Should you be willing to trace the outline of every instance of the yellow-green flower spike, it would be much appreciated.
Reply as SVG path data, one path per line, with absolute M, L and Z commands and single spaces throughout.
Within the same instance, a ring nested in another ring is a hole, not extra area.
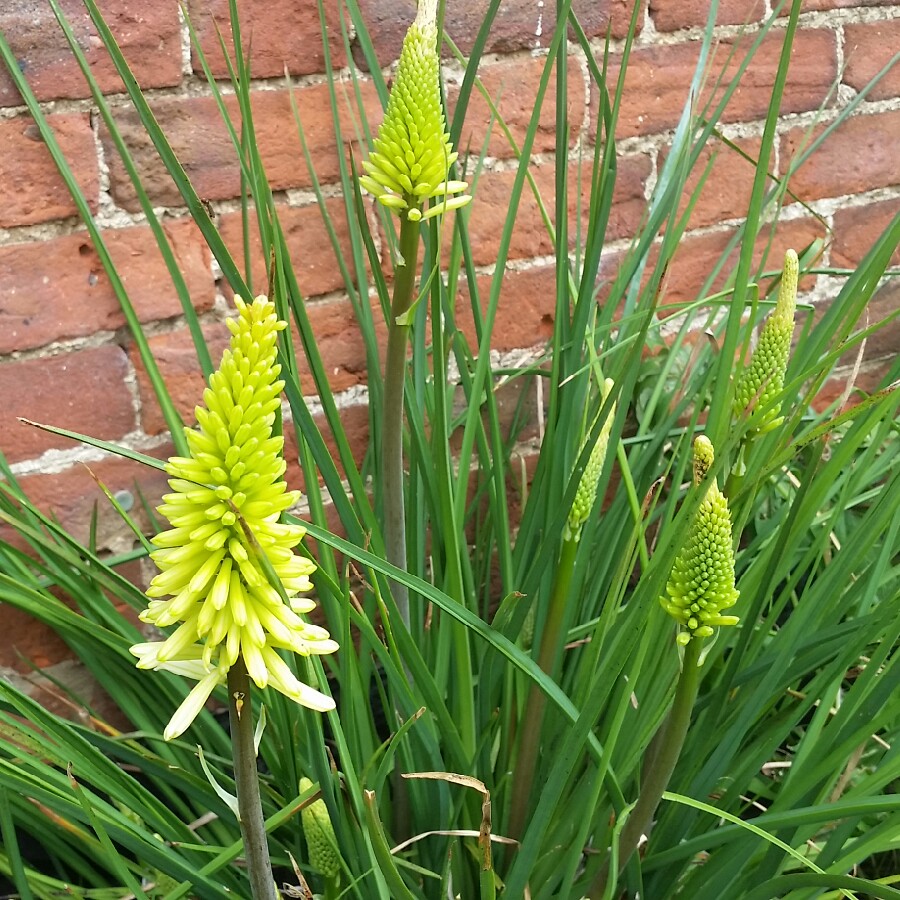
M 583 527 L 595 503 L 599 479 L 602 472 L 607 453 L 609 436 L 616 409 L 613 404 L 599 434 L 579 483 L 564 531 L 564 539 L 578 542 Z M 606 378 L 601 389 L 602 399 L 604 403 L 614 385 L 612 379 Z M 580 449 L 584 450 L 584 443 Z
M 420 0 L 417 16 L 404 38 L 397 74 L 391 91 L 385 116 L 368 158 L 362 162 L 366 174 L 359 177 L 360 185 L 387 207 L 415 222 L 465 205 L 472 197 L 460 193 L 468 187 L 467 182 L 448 180 L 449 169 L 458 156 L 452 147 L 441 102 L 436 20 L 437 0 Z M 427 201 L 430 207 L 423 211 Z
M 682 647 L 695 638 L 708 638 L 714 634 L 714 627 L 736 625 L 739 619 L 731 615 L 722 615 L 722 611 L 734 605 L 740 595 L 735 586 L 734 557 L 732 542 L 732 525 L 727 501 L 714 479 L 705 489 L 705 496 L 689 529 L 687 539 L 676 559 L 666 587 L 666 595 L 660 598 L 661 605 L 682 626 L 676 640 Z M 694 485 L 700 487 L 714 459 L 712 443 L 702 434 L 694 440 Z
M 173 739 L 188 727 L 240 654 L 252 679 L 261 689 L 269 685 L 297 702 L 320 712 L 334 708 L 334 700 L 298 680 L 276 650 L 287 650 L 304 655 L 333 653 L 338 647 L 325 630 L 307 623 L 300 616 L 314 608 L 314 602 L 297 595 L 310 589 L 314 563 L 292 551 L 306 532 L 301 526 L 279 522 L 280 514 L 298 501 L 299 491 L 287 491 L 284 480 L 283 437 L 272 435 L 284 382 L 277 379 L 281 368 L 275 363 L 277 335 L 285 326 L 265 296 L 248 303 L 236 297 L 238 316 L 226 322 L 233 336 L 203 395 L 205 404 L 195 409 L 199 429 L 184 429 L 191 456 L 170 458 L 166 466 L 171 490 L 158 510 L 173 527 L 152 539 L 158 549 L 150 555 L 161 571 L 148 588 L 149 605 L 139 618 L 160 628 L 179 624 L 166 640 L 137 644 L 131 648 L 139 668 L 166 669 L 199 681 L 171 720 L 163 736 Z M 278 576 L 289 604 L 267 577 L 266 569 Z
M 324 800 L 320 798 L 301 809 L 301 823 L 307 844 L 309 863 L 312 869 L 325 878 L 335 878 L 340 874 L 341 866 L 334 829 Z M 300 791 L 304 793 L 313 787 L 313 782 L 306 778 L 301 778 L 299 783 Z
M 757 346 L 746 369 L 737 384 L 734 402 L 734 412 L 737 417 L 752 415 L 756 409 L 765 410 L 753 430 L 759 434 L 769 431 L 778 426 L 784 419 L 780 414 L 780 403 L 777 399 L 783 391 L 793 331 L 799 273 L 799 260 L 795 251 L 789 249 L 785 256 L 780 292 L 775 308 L 763 326 Z

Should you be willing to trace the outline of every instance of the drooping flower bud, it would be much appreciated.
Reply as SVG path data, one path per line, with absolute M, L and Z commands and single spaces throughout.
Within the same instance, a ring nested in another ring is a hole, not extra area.
M 301 810 L 301 821 L 308 848 L 308 857 L 311 868 L 324 878 L 334 878 L 339 875 L 341 867 L 335 832 L 324 800 L 320 798 L 307 805 Z M 313 782 L 307 778 L 301 778 L 299 783 L 300 791 L 305 792 L 313 787 Z
M 587 520 L 595 503 L 599 480 L 606 458 L 610 431 L 616 411 L 615 404 L 613 404 L 603 425 L 592 450 L 578 486 L 565 528 L 564 539 L 578 541 L 584 524 Z M 612 379 L 606 378 L 601 388 L 602 399 L 604 403 L 614 385 Z M 585 448 L 583 443 L 579 454 Z
M 441 102 L 439 60 L 437 47 L 436 0 L 420 0 L 417 17 L 408 30 L 403 42 L 397 75 L 391 91 L 385 116 L 368 158 L 362 164 L 367 174 L 359 176 L 360 185 L 388 208 L 400 211 L 411 221 L 417 221 L 466 205 L 472 197 L 459 194 L 467 188 L 467 182 L 448 180 L 449 169 L 458 156 L 452 147 Z M 430 201 L 429 210 L 422 212 L 426 201 Z
M 191 457 L 171 457 L 166 466 L 171 490 L 158 510 L 173 527 L 152 539 L 158 549 L 150 555 L 160 570 L 147 591 L 150 602 L 140 619 L 161 628 L 179 624 L 166 640 L 133 645 L 139 668 L 165 669 L 199 680 L 163 733 L 168 740 L 185 731 L 217 685 L 225 681 L 229 669 L 242 655 L 251 678 L 261 689 L 269 685 L 305 706 L 322 711 L 334 708 L 334 700 L 298 680 L 276 650 L 281 648 L 303 655 L 333 653 L 338 647 L 325 630 L 304 622 L 300 615 L 314 609 L 314 602 L 297 595 L 311 588 L 312 561 L 292 552 L 306 532 L 301 526 L 279 522 L 279 516 L 299 499 L 299 491 L 287 491 L 284 480 L 283 437 L 272 434 L 284 382 L 278 380 L 276 336 L 285 326 L 265 296 L 248 303 L 236 297 L 238 317 L 227 321 L 232 340 L 204 393 L 205 406 L 195 408 L 199 429 L 184 429 Z M 267 568 L 279 578 L 290 606 L 265 574 Z
M 714 480 L 705 487 L 702 483 L 714 459 L 713 445 L 705 435 L 699 435 L 694 442 L 694 486 L 705 490 L 705 495 L 690 526 L 687 538 L 676 559 L 666 587 L 666 595 L 660 598 L 661 605 L 683 627 L 677 637 L 678 644 L 685 645 L 692 639 L 712 637 L 715 626 L 737 625 L 738 617 L 720 613 L 735 604 L 740 593 L 735 588 L 734 559 L 730 513 L 727 501 Z
M 789 249 L 786 253 L 779 295 L 775 308 L 766 321 L 760 334 L 757 346 L 736 387 L 733 409 L 736 417 L 751 416 L 757 409 L 765 411 L 754 426 L 754 431 L 759 434 L 772 430 L 782 422 L 779 398 L 783 391 L 793 331 L 799 273 L 799 261 L 795 251 Z

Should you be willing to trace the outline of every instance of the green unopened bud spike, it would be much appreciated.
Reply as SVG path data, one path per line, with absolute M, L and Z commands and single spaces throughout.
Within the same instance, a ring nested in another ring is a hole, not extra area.
M 595 503 L 599 480 L 607 454 L 609 436 L 616 409 L 613 403 L 599 434 L 579 483 L 566 525 L 564 536 L 566 540 L 578 541 L 584 524 L 587 520 Z M 612 379 L 606 378 L 601 389 L 603 402 L 605 402 L 614 385 Z M 584 443 L 580 449 L 584 450 Z
M 763 326 L 756 349 L 735 390 L 734 409 L 736 417 L 751 416 L 756 410 L 765 411 L 757 418 L 752 430 L 759 435 L 776 427 L 784 420 L 780 415 L 780 397 L 783 391 L 793 332 L 799 274 L 799 260 L 795 251 L 789 249 L 785 256 L 780 292 L 775 308 Z
M 325 878 L 336 878 L 340 873 L 341 868 L 335 833 L 325 802 L 320 798 L 301 809 L 301 821 L 308 848 L 309 862 L 312 869 Z M 313 787 L 313 783 L 307 778 L 301 778 L 299 783 L 300 791 L 305 792 Z
M 687 539 L 676 559 L 666 587 L 666 594 L 660 598 L 661 605 L 682 626 L 677 638 L 678 644 L 685 645 L 693 639 L 712 637 L 715 627 L 737 624 L 739 618 L 721 612 L 734 605 L 740 595 L 735 586 L 734 560 L 731 519 L 727 501 L 714 480 L 705 488 L 703 482 L 714 460 L 713 446 L 706 436 L 700 435 L 694 441 L 694 485 L 706 492 L 695 517 L 690 526 Z

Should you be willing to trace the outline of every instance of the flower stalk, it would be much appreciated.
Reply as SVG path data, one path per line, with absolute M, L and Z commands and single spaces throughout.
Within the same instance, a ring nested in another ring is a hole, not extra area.
M 396 263 L 385 368 L 382 431 L 382 477 L 385 550 L 388 561 L 402 570 L 406 568 L 406 546 L 402 443 L 405 373 L 411 310 L 414 304 L 420 221 L 465 206 L 472 198 L 464 193 L 467 183 L 449 179 L 450 169 L 459 154 L 453 150 L 441 101 L 436 0 L 421 0 L 417 14 L 404 39 L 398 69 L 384 118 L 367 159 L 362 162 L 365 173 L 359 177 L 359 185 L 400 218 L 399 257 Z M 402 620 L 408 629 L 410 622 L 408 591 L 394 581 L 392 589 Z
M 228 671 L 229 719 L 233 752 L 234 771 L 241 831 L 244 847 L 244 854 L 253 900 L 278 900 L 270 859 L 260 794 L 250 697 L 251 681 L 241 656 Z
M 734 557 L 730 514 L 727 501 L 714 480 L 707 479 L 714 460 L 713 445 L 704 434 L 695 439 L 693 453 L 693 488 L 705 492 L 683 546 L 677 556 L 660 603 L 680 626 L 676 641 L 682 652 L 681 669 L 671 710 L 653 744 L 655 752 L 649 754 L 638 799 L 619 836 L 615 855 L 617 872 L 622 871 L 640 842 L 641 837 L 649 832 L 653 817 L 681 754 L 698 691 L 706 639 L 714 636 L 715 628 L 736 625 L 739 618 L 721 613 L 735 604 L 739 595 L 735 585 Z M 598 875 L 588 896 L 593 899 L 605 897 L 611 862 Z
M 580 479 L 564 530 L 563 540 L 547 614 L 541 634 L 537 662 L 542 671 L 553 677 L 557 668 L 561 646 L 564 640 L 566 615 L 570 601 L 570 591 L 581 532 L 596 502 L 599 480 L 607 457 L 609 437 L 616 410 L 613 403 L 602 426 Z M 547 697 L 536 684 L 532 682 L 525 708 L 513 783 L 519 786 L 513 793 L 510 816 L 509 833 L 513 838 L 521 838 L 525 830 L 531 784 L 534 778 L 541 743 L 540 739 Z M 602 402 L 606 401 L 614 386 L 612 379 L 606 378 L 601 387 Z M 583 441 L 578 456 L 586 449 Z

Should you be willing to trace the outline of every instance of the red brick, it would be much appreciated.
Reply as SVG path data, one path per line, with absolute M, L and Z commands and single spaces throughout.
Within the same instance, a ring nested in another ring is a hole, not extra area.
M 848 24 L 844 30 L 844 51 L 846 64 L 842 81 L 859 91 L 863 89 L 890 61 L 896 49 L 900 44 L 900 18 L 861 24 Z M 896 63 L 866 95 L 868 100 L 882 100 L 900 96 L 900 67 Z
M 279 206 L 278 215 L 301 292 L 307 297 L 314 297 L 345 288 L 333 247 L 324 224 L 322 213 L 316 204 L 300 208 Z M 355 275 L 350 237 L 343 200 L 339 198 L 329 198 L 324 203 L 338 237 L 344 262 L 354 279 Z M 218 223 L 221 234 L 234 257 L 243 268 L 244 255 L 242 217 L 240 213 L 224 214 Z M 267 284 L 268 262 L 263 256 L 257 228 L 252 228 L 250 238 L 252 283 L 255 291 L 264 292 Z
M 689 95 L 699 52 L 699 43 L 642 46 L 632 53 L 627 72 L 617 135 L 623 137 L 655 133 L 672 128 L 677 124 Z M 780 110 L 782 114 L 819 109 L 825 101 L 838 73 L 834 33 L 816 29 L 798 32 L 792 50 L 791 63 Z M 723 122 L 748 121 L 765 117 L 772 92 L 783 42 L 783 34 L 779 32 L 765 36 L 721 116 Z M 705 108 L 713 87 L 724 67 L 725 73 L 714 99 L 718 100 L 730 79 L 734 78 L 751 45 L 745 36 L 734 55 L 729 58 L 736 39 L 725 39 L 720 42 L 710 64 L 706 82 L 708 86 L 697 105 L 696 113 Z M 592 85 L 591 120 L 596 121 L 598 102 L 597 87 Z M 614 62 L 611 77 L 618 77 Z
M 475 264 L 488 265 L 496 260 L 502 231 L 508 211 L 515 171 L 482 174 L 479 179 L 468 225 Z M 612 240 L 634 235 L 646 205 L 644 190 L 651 167 L 649 157 L 638 154 L 620 158 L 606 238 Z M 531 189 L 526 182 L 515 219 L 515 224 L 509 249 L 509 258 L 514 259 L 548 255 L 553 252 L 553 245 Z M 573 165 L 569 173 L 569 213 L 570 245 L 574 246 L 580 221 L 582 245 L 586 239 L 591 169 L 591 161 L 586 161 L 581 167 L 581 194 L 579 198 L 578 168 Z M 555 216 L 555 165 L 530 166 L 544 206 L 552 221 Z
M 195 406 L 202 402 L 202 393 L 205 386 L 192 338 L 187 328 L 151 336 L 148 341 L 150 348 L 176 409 L 188 425 L 194 422 L 193 410 Z M 141 407 L 141 421 L 144 432 L 153 435 L 164 432 L 167 428 L 148 377 L 135 347 L 129 345 L 129 352 L 136 371 Z M 202 327 L 214 366 L 218 366 L 223 350 L 228 346 L 230 333 L 223 322 Z
M 841 124 L 806 161 L 790 179 L 790 188 L 800 199 L 808 201 L 826 197 L 837 197 L 900 184 L 900 168 L 897 164 L 896 148 L 900 141 L 900 110 L 878 114 L 852 117 Z M 786 171 L 790 159 L 809 144 L 808 128 L 794 128 L 782 138 L 781 168 Z M 823 131 L 821 126 L 813 134 L 813 138 Z
M 365 350 L 358 323 L 349 299 L 336 299 L 324 302 L 309 304 L 306 309 L 331 389 L 336 392 L 367 383 Z M 149 343 L 176 408 L 188 424 L 194 422 L 193 409 L 201 401 L 204 386 L 192 340 L 186 328 L 152 336 Z M 141 415 L 144 431 L 149 434 L 162 433 L 166 427 L 157 405 L 152 389 L 136 351 L 132 348 L 130 352 L 136 370 L 141 402 Z M 203 327 L 214 365 L 218 365 L 222 351 L 228 346 L 229 332 L 223 323 Z M 315 393 L 307 361 L 297 334 L 293 328 L 293 335 L 299 379 L 304 394 Z M 386 328 L 377 302 L 373 312 L 379 344 L 382 350 L 386 342 Z
M 16 421 L 19 416 L 107 440 L 120 438 L 135 428 L 135 416 L 129 391 L 124 383 L 128 370 L 125 353 L 116 346 L 104 346 L 40 359 L 8 360 L 0 364 L 0 432 L 3 436 L 3 451 L 11 462 L 33 458 L 52 448 L 75 448 L 77 443 Z
M 703 176 L 706 175 L 701 192 L 692 210 L 689 228 L 698 228 L 745 216 L 747 212 L 756 170 L 754 162 L 749 161 L 736 150 L 726 144 L 712 140 L 704 148 L 686 181 L 679 209 L 679 217 L 684 213 Z M 735 145 L 753 160 L 759 159 L 760 139 L 735 140 Z
M 895 0 L 803 0 L 802 12 L 811 12 L 837 9 L 861 7 L 865 8 L 892 5 Z M 778 15 L 785 17 L 790 14 L 790 4 L 785 4 Z
M 340 409 L 340 418 L 346 440 L 358 470 L 363 463 L 369 444 L 369 414 L 367 405 L 359 404 Z M 285 423 L 285 448 L 284 453 L 287 463 L 286 482 L 291 489 L 300 489 L 304 494 L 308 493 L 308 487 L 300 464 L 296 430 L 292 423 Z M 315 416 L 315 422 L 342 477 L 346 477 L 346 472 L 340 461 L 336 443 L 324 415 Z M 318 482 L 321 486 L 323 482 L 320 476 Z
M 667 32 L 695 26 L 704 26 L 707 22 L 710 6 L 710 0 L 650 0 L 649 7 L 651 16 L 657 30 Z M 740 25 L 760 21 L 766 14 L 765 4 L 760 0 L 722 0 L 718 6 L 716 21 L 718 25 Z
M 72 652 L 65 643 L 52 629 L 41 624 L 33 617 L 5 603 L 0 608 L 0 629 L 3 635 L 3 640 L 0 644 L 0 666 L 7 667 L 24 674 L 32 671 L 32 665 L 42 668 L 72 657 Z M 39 696 L 43 703 L 47 696 Z
M 479 74 L 485 89 L 498 109 L 519 148 L 521 148 L 529 122 L 534 110 L 539 82 L 547 59 L 519 56 L 480 67 Z M 461 153 L 468 152 L 476 156 L 480 154 L 490 129 L 487 155 L 503 158 L 511 157 L 515 153 L 495 120 L 487 103 L 478 91 L 472 91 L 458 148 Z M 532 153 L 548 152 L 555 147 L 556 133 L 555 94 L 556 77 L 554 73 L 545 92 Z M 568 68 L 568 117 L 571 146 L 581 129 L 584 116 L 584 81 L 581 73 L 575 65 Z M 450 86 L 447 91 L 451 119 L 458 94 L 458 87 Z
M 536 4 L 516 3 L 502 3 L 491 25 L 486 47 L 487 53 L 504 53 L 548 47 L 555 29 L 555 3 L 545 2 L 542 8 Z M 416 15 L 416 0 L 360 0 L 360 8 L 380 64 L 386 66 L 399 57 L 403 37 Z M 635 0 L 574 0 L 571 6 L 588 38 L 604 37 L 609 27 L 614 38 L 626 36 Z M 489 0 L 457 0 L 447 5 L 444 29 L 464 55 L 470 53 L 489 6 Z M 352 49 L 357 63 L 365 68 L 365 59 L 357 41 Z M 540 16 L 540 36 L 536 33 Z M 574 33 L 570 28 L 569 37 L 574 40 Z M 638 14 L 638 29 L 643 20 Z M 642 7 L 647 0 L 640 0 Z
M 493 349 L 501 352 L 515 349 L 532 347 L 546 340 L 552 335 L 555 317 L 556 279 L 555 268 L 551 265 L 533 268 L 521 271 L 507 270 L 504 275 L 494 328 L 492 344 Z M 471 347 L 477 346 L 476 334 L 469 310 L 468 292 L 461 284 L 460 297 L 465 297 L 465 303 L 457 303 L 457 327 L 466 335 Z M 482 311 L 486 311 L 490 291 L 492 276 L 485 275 L 477 278 Z
M 73 215 L 78 211 L 35 125 L 29 117 L 21 116 L 0 123 L 0 195 L 5 199 L 0 208 L 0 227 L 34 224 Z M 48 120 L 62 151 L 93 213 L 97 210 L 99 190 L 97 154 L 88 114 L 60 114 L 48 116 Z
M 90 537 L 92 513 L 96 504 L 97 514 L 96 540 L 98 551 L 121 550 L 123 546 L 131 547 L 134 539 L 132 534 L 97 484 L 91 473 L 114 495 L 121 491 L 128 491 L 135 499 L 129 514 L 145 533 L 152 534 L 153 529 L 144 510 L 141 495 L 151 509 L 157 506 L 167 489 L 167 477 L 164 472 L 121 457 L 111 457 L 85 466 L 79 462 L 59 473 L 30 475 L 19 478 L 19 483 L 31 501 L 44 512 L 55 516 L 62 526 L 80 542 L 86 543 Z M 147 454 L 163 459 L 173 453 L 172 447 L 164 447 Z
M 285 67 L 291 75 L 299 76 L 326 72 L 317 4 L 308 0 L 243 0 L 239 5 L 242 46 L 253 77 L 284 77 Z M 189 14 L 206 62 L 216 78 L 229 78 L 228 68 L 222 53 L 220 38 L 224 41 L 230 60 L 234 61 L 234 42 L 230 23 L 229 0 L 189 0 Z M 346 64 L 337 3 L 323 3 L 332 66 L 337 70 Z M 192 64 L 195 73 L 203 74 L 197 47 L 192 47 Z
M 660 306 L 689 303 L 700 299 L 702 286 L 720 258 L 732 235 L 729 231 L 704 235 L 683 237 L 667 270 Z M 817 219 L 808 218 L 786 221 L 779 224 L 773 241 L 768 230 L 757 239 L 750 276 L 754 277 L 756 271 L 765 257 L 764 268 L 769 271 L 780 270 L 786 250 L 792 248 L 800 252 L 814 240 L 825 236 L 824 225 Z M 740 246 L 731 252 L 730 260 L 712 286 L 711 293 L 721 290 L 737 262 Z M 813 289 L 816 281 L 812 276 L 801 280 L 800 290 L 805 292 Z M 759 283 L 760 296 L 764 295 L 770 285 L 767 279 Z
M 882 234 L 900 213 L 900 199 L 892 199 L 860 206 L 843 208 L 835 212 L 833 222 L 833 231 L 834 235 L 831 253 L 831 262 L 838 266 L 851 268 L 857 266 Z M 900 246 L 893 253 L 890 265 L 900 266 Z
M 154 111 L 161 126 L 199 195 L 205 199 L 222 199 L 240 196 L 241 187 L 236 152 L 214 99 L 210 97 L 164 98 L 154 104 Z M 252 103 L 257 142 L 273 190 L 308 186 L 312 183 L 304 161 L 288 91 L 254 91 Z M 333 182 L 339 174 L 339 158 L 332 120 L 328 85 L 298 87 L 294 93 L 312 158 L 320 181 Z M 137 163 L 144 185 L 155 205 L 183 206 L 182 198 L 158 157 L 135 112 L 126 109 L 117 117 L 123 136 Z M 130 210 L 139 209 L 133 188 L 105 130 L 103 140 L 108 154 L 112 194 L 119 204 Z M 338 90 L 345 141 L 354 133 L 348 105 L 353 92 Z M 365 82 L 360 88 L 373 120 L 380 117 L 373 89 Z M 234 96 L 227 96 L 225 102 L 235 128 L 240 130 L 240 117 Z
M 43 100 L 90 97 L 89 88 L 48 3 L 35 3 L 30 0 L 7 0 L 0 12 L 0 28 L 37 98 Z M 170 0 L 139 4 L 126 0 L 104 0 L 102 13 L 142 89 L 176 86 L 181 80 L 181 43 L 178 4 Z M 61 0 L 61 6 L 93 74 L 103 92 L 120 92 L 123 86 L 81 0 Z M 22 102 L 5 68 L 0 68 L 0 106 L 16 105 Z
M 117 329 L 126 324 L 118 301 L 88 235 L 80 233 L 40 242 L 0 247 L 0 354 L 42 346 L 56 340 L 86 336 L 101 330 Z M 104 231 L 103 237 L 113 261 L 141 321 L 145 322 L 179 315 L 183 310 L 149 227 L 144 226 Z M 211 272 L 209 251 L 191 220 L 180 220 L 163 226 L 195 307 L 200 311 L 211 308 L 216 292 Z

